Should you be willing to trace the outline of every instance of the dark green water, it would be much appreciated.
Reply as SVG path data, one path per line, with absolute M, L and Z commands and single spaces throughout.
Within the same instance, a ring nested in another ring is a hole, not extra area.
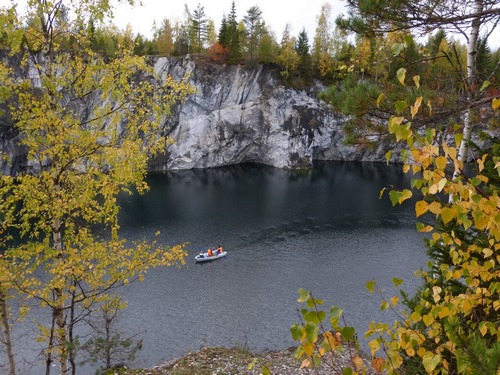
M 156 269 L 149 273 L 145 282 L 131 285 L 122 291 L 129 304 L 121 322 L 125 326 L 142 332 L 145 346 L 136 365 L 154 365 L 205 345 L 240 346 L 256 350 L 285 348 L 293 344 L 289 332 L 290 325 L 297 321 L 297 289 L 304 288 L 311 290 L 317 298 L 324 298 L 326 306 L 337 305 L 344 309 L 348 323 L 357 327 L 362 335 L 371 319 L 393 321 L 396 317 L 379 311 L 380 299 L 366 292 L 365 283 L 374 277 L 392 293 L 390 287 L 393 276 L 405 279 L 404 288 L 411 291 L 418 285 L 412 273 L 426 264 L 422 236 L 416 233 L 413 204 L 393 208 L 387 195 L 379 200 L 379 192 L 384 186 L 409 187 L 409 177 L 401 173 L 400 168 L 378 164 L 340 163 L 320 163 L 312 171 L 292 172 L 267 167 L 249 165 L 206 170 L 185 171 L 149 175 L 148 180 L 151 189 L 145 196 L 127 196 L 120 199 L 122 236 L 129 239 L 151 238 L 157 230 L 161 231 L 161 241 L 171 245 L 189 241 L 187 266 L 181 269 L 170 268 Z M 220 244 L 229 252 L 227 257 L 208 264 L 194 264 L 194 257 L 199 251 Z

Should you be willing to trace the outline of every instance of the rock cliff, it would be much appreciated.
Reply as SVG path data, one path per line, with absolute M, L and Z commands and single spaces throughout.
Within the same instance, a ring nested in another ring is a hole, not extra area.
M 280 82 L 277 70 L 267 66 L 258 66 L 216 65 L 187 58 L 181 59 L 160 58 L 154 61 L 155 70 L 162 75 L 169 74 L 177 78 L 190 73 L 191 81 L 197 90 L 175 113 L 166 125 L 174 144 L 169 146 L 165 157 L 153 161 L 152 168 L 157 170 L 203 168 L 250 162 L 260 163 L 283 168 L 309 168 L 314 160 L 347 160 L 384 161 L 386 150 L 364 151 L 344 145 L 343 125 L 346 119 L 334 112 L 330 106 L 318 100 L 314 89 L 299 91 L 284 87 Z
M 150 163 L 151 170 L 206 168 L 249 162 L 260 163 L 281 168 L 311 168 L 313 160 L 343 160 L 384 161 L 386 149 L 362 150 L 344 145 L 343 127 L 346 121 L 328 105 L 318 100 L 316 95 L 320 88 L 298 91 L 284 86 L 279 78 L 279 73 L 276 68 L 267 66 L 245 66 L 212 64 L 199 57 L 194 59 L 189 57 L 181 58 L 150 58 L 156 71 L 163 76 L 169 74 L 179 79 L 188 73 L 192 84 L 196 87 L 197 93 L 189 97 L 185 103 L 173 109 L 173 115 L 167 119 L 163 129 L 175 142 L 166 148 L 166 153 Z M 26 168 L 26 162 L 22 149 L 18 146 L 17 135 L 4 107 L 4 115 L 0 119 L 0 149 L 11 158 L 0 160 L 1 172 L 7 175 Z M 95 99 L 89 98 L 87 105 L 96 105 Z M 81 103 L 77 111 L 88 111 Z

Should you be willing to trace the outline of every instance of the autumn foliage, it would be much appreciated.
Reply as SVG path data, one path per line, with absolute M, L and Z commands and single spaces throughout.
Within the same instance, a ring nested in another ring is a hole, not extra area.
M 412 174 L 411 189 L 389 191 L 389 196 L 393 205 L 400 204 L 418 193 L 419 199 L 415 205 L 415 216 L 423 221 L 417 224 L 418 231 L 429 234 L 428 247 L 438 253 L 430 263 L 429 269 L 418 274 L 424 282 L 422 289 L 412 301 L 406 301 L 407 308 L 401 310 L 401 298 L 397 295 L 388 298 L 373 280 L 367 283 L 369 292 L 381 294 L 381 310 L 391 309 L 398 318 L 393 325 L 373 322 L 365 334 L 369 340 L 373 369 L 391 374 L 404 373 L 452 374 L 497 374 L 500 369 L 500 200 L 499 193 L 500 157 L 498 140 L 489 152 L 483 151 L 469 167 L 475 172 L 467 174 L 465 165 L 458 155 L 458 149 L 464 136 L 458 131 L 450 145 L 434 128 L 422 133 L 413 132 L 411 122 L 424 107 L 420 96 L 399 116 L 391 117 L 388 124 L 389 130 L 399 142 L 404 142 L 408 147 L 405 157 L 404 171 Z M 291 330 L 293 338 L 300 342 L 296 357 L 303 359 L 303 366 L 314 366 L 326 360 L 326 354 L 343 349 L 341 345 L 334 345 L 327 339 L 328 329 L 324 320 L 328 318 L 331 328 L 346 341 L 354 339 L 350 327 L 339 325 L 340 309 L 332 306 L 328 314 L 317 307 L 324 301 L 313 299 L 308 292 L 301 290 L 299 301 L 307 304 L 307 309 L 302 309 L 302 324 L 294 324 Z M 353 361 L 353 366 L 342 373 L 362 373 L 367 365 Z M 500 99 L 495 98 L 486 110 L 500 112 Z M 405 83 L 406 71 L 402 70 L 397 73 L 401 83 Z M 393 279 L 394 287 L 398 288 L 403 280 Z M 418 93 L 419 77 L 412 77 Z
M 229 55 L 229 49 L 222 46 L 221 44 L 217 42 L 217 43 L 213 44 L 208 50 L 207 55 L 210 60 L 217 63 L 222 63 L 226 61 L 228 59 Z

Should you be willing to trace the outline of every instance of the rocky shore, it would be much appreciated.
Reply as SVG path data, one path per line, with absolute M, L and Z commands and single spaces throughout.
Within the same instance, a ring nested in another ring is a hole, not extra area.
M 352 358 L 356 353 L 350 350 L 346 350 L 332 360 L 329 356 L 319 368 L 300 368 L 301 363 L 293 357 L 295 347 L 279 351 L 271 351 L 260 353 L 253 353 L 246 349 L 234 348 L 230 349 L 222 348 L 205 348 L 193 353 L 189 353 L 182 357 L 148 369 L 136 370 L 128 370 L 124 372 L 116 372 L 116 374 L 133 375 L 246 375 L 258 375 L 263 373 L 263 366 L 268 369 L 271 375 L 321 375 L 342 374 L 342 370 L 346 367 L 354 368 Z M 371 375 L 378 374 L 371 365 L 370 360 L 366 355 L 360 354 L 367 368 L 366 374 Z M 327 362 L 335 364 L 330 366 Z

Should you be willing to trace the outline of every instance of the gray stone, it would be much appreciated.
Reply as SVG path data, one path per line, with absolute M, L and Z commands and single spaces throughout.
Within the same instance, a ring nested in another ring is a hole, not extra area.
M 200 56 L 194 60 L 188 56 L 183 58 L 151 58 L 150 62 L 162 77 L 171 75 L 178 80 L 188 74 L 192 85 L 196 87 L 196 94 L 189 96 L 184 103 L 173 108 L 173 115 L 165 119 L 163 132 L 171 137 L 175 143 L 168 146 L 164 155 L 151 161 L 150 170 L 171 170 L 216 167 L 248 162 L 265 164 L 281 168 L 310 168 L 314 160 L 340 160 L 385 161 L 386 146 L 373 150 L 363 150 L 345 145 L 343 128 L 347 119 L 335 112 L 331 106 L 317 99 L 317 93 L 322 89 L 319 85 L 309 90 L 296 90 L 284 86 L 279 79 L 279 72 L 275 67 L 258 65 L 253 66 L 212 64 Z M 5 115 L 0 120 L 0 149 L 11 158 L 2 161 L 2 173 L 11 174 L 26 168 L 26 159 L 16 142 L 18 138 L 9 118 Z M 95 94 L 77 105 L 76 109 L 83 117 L 92 112 L 92 107 L 100 105 Z

